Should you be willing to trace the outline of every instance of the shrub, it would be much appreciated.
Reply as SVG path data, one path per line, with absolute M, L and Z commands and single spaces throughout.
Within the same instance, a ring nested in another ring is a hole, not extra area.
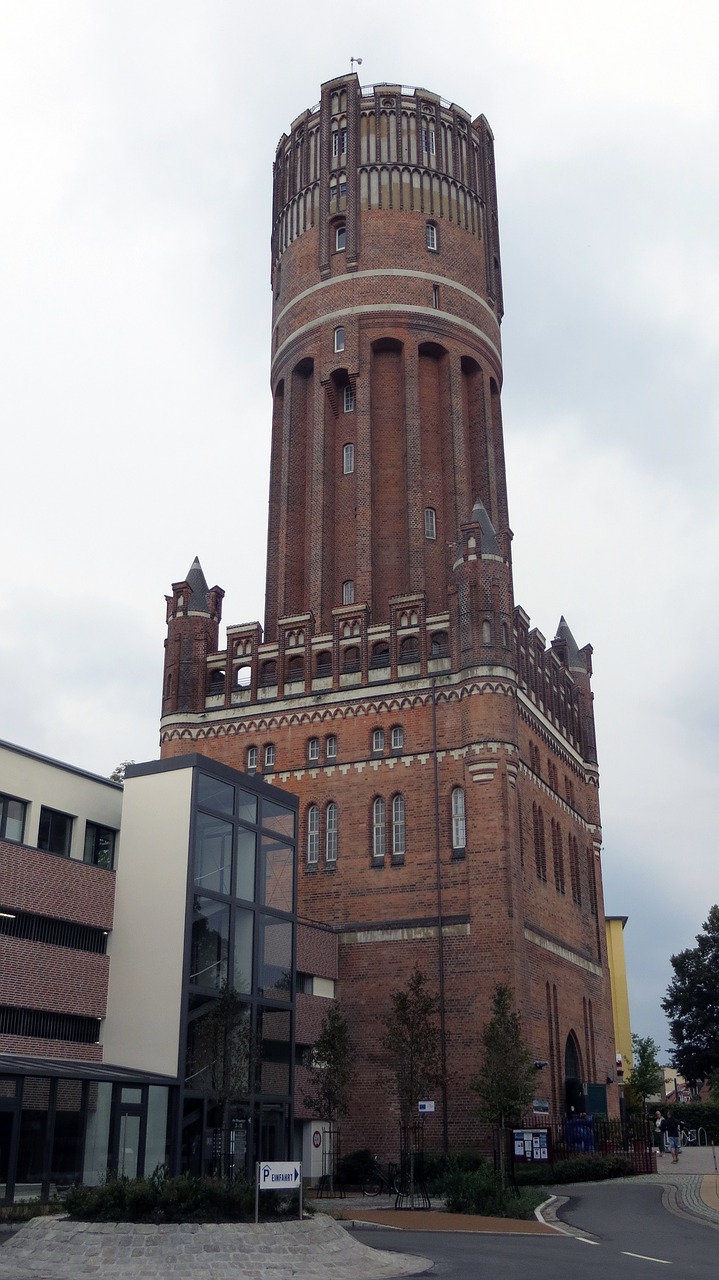
M 543 1198 L 541 1194 L 528 1190 L 518 1193 L 502 1190 L 501 1181 L 492 1164 L 472 1156 L 473 1169 L 462 1168 L 462 1160 L 449 1157 L 444 1177 L 443 1188 L 448 1212 L 514 1218 L 529 1218 Z
M 568 1183 L 605 1180 L 613 1178 L 630 1176 L 633 1172 L 631 1158 L 623 1155 L 602 1156 L 586 1154 L 573 1156 L 556 1160 L 553 1165 L 528 1164 L 515 1166 L 515 1177 L 519 1186 L 545 1186 Z
M 703 1103 L 684 1103 L 676 1105 L 672 1109 L 675 1116 L 686 1129 L 697 1129 L 701 1127 L 705 1130 L 708 1143 L 719 1143 L 719 1104 L 710 1102 Z
M 184 1175 L 170 1179 L 157 1173 L 148 1178 L 136 1179 L 112 1179 L 98 1187 L 79 1186 L 71 1188 L 67 1193 L 63 1207 L 72 1218 L 90 1221 L 156 1222 L 161 1223 L 250 1221 L 254 1219 L 255 1187 L 242 1178 L 232 1182 L 208 1178 L 194 1179 Z M 281 1196 L 276 1193 L 260 1193 L 260 1203 L 263 1219 L 299 1214 L 299 1195 Z

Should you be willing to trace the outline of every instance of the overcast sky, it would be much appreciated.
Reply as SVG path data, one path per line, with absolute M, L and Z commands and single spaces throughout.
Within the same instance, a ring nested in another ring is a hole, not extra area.
M 227 623 L 262 619 L 270 425 L 269 371 L 271 167 L 277 140 L 299 113 L 319 99 L 319 86 L 362 56 L 361 80 L 424 86 L 488 119 L 495 133 L 505 299 L 503 400 L 517 598 L 549 641 L 563 612 L 580 646 L 592 643 L 601 777 L 606 911 L 630 916 L 626 931 L 633 1029 L 669 1046 L 659 1002 L 671 976 L 669 955 L 690 944 L 718 896 L 719 738 L 717 564 L 719 560 L 719 323 L 718 10 L 712 0 L 596 0 L 396 2 L 390 6 L 279 3 L 254 7 L 242 0 L 0 0 L 0 398 L 3 552 L 0 562 L 0 737 L 104 774 L 122 759 L 157 756 L 165 594 L 199 554 L 209 582 L 224 587 Z

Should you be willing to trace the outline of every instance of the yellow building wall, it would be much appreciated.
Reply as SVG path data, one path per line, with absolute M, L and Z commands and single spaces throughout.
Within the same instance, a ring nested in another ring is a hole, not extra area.
M 606 916 L 606 938 L 612 1002 L 616 1052 L 621 1055 L 626 1078 L 632 1063 L 631 1027 L 623 932 L 628 917 Z

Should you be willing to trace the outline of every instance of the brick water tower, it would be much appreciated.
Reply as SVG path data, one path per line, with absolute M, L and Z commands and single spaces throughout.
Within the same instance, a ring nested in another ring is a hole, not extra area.
M 477 1137 L 469 1084 L 481 1058 L 480 1035 L 497 984 L 513 987 L 530 1050 L 547 1067 L 538 1078 L 537 1096 L 558 1115 L 570 1107 L 617 1111 L 616 1088 L 607 1083 L 615 1061 L 601 885 L 598 780 L 592 709 L 590 646 L 580 651 L 563 618 L 550 645 L 514 601 L 500 397 L 502 299 L 493 139 L 488 123 L 428 91 L 389 83 L 364 88 L 353 74 L 323 84 L 320 104 L 297 117 L 277 147 L 274 170 L 271 378 L 273 405 L 265 621 L 230 626 L 220 650 L 220 590 L 209 591 L 198 561 L 169 598 L 161 753 L 203 752 L 241 769 L 261 771 L 300 797 L 299 913 L 334 930 L 339 940 L 339 995 L 360 1054 L 345 1144 L 395 1152 L 397 1115 L 383 1082 L 379 1048 L 389 998 L 420 967 L 439 996 L 447 1076 L 426 1129 L 429 1144 L 459 1146 Z

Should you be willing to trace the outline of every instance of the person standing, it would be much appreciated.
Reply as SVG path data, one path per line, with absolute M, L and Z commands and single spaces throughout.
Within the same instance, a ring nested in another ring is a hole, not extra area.
M 654 1144 L 657 1149 L 659 1155 L 663 1156 L 665 1149 L 665 1135 L 667 1122 L 662 1113 L 658 1108 L 655 1114 L 654 1135 L 655 1139 Z
M 674 1115 L 671 1109 L 667 1109 L 666 1128 L 667 1143 L 672 1159 L 672 1163 L 678 1163 L 678 1159 L 680 1146 L 680 1125 L 679 1121 Z

